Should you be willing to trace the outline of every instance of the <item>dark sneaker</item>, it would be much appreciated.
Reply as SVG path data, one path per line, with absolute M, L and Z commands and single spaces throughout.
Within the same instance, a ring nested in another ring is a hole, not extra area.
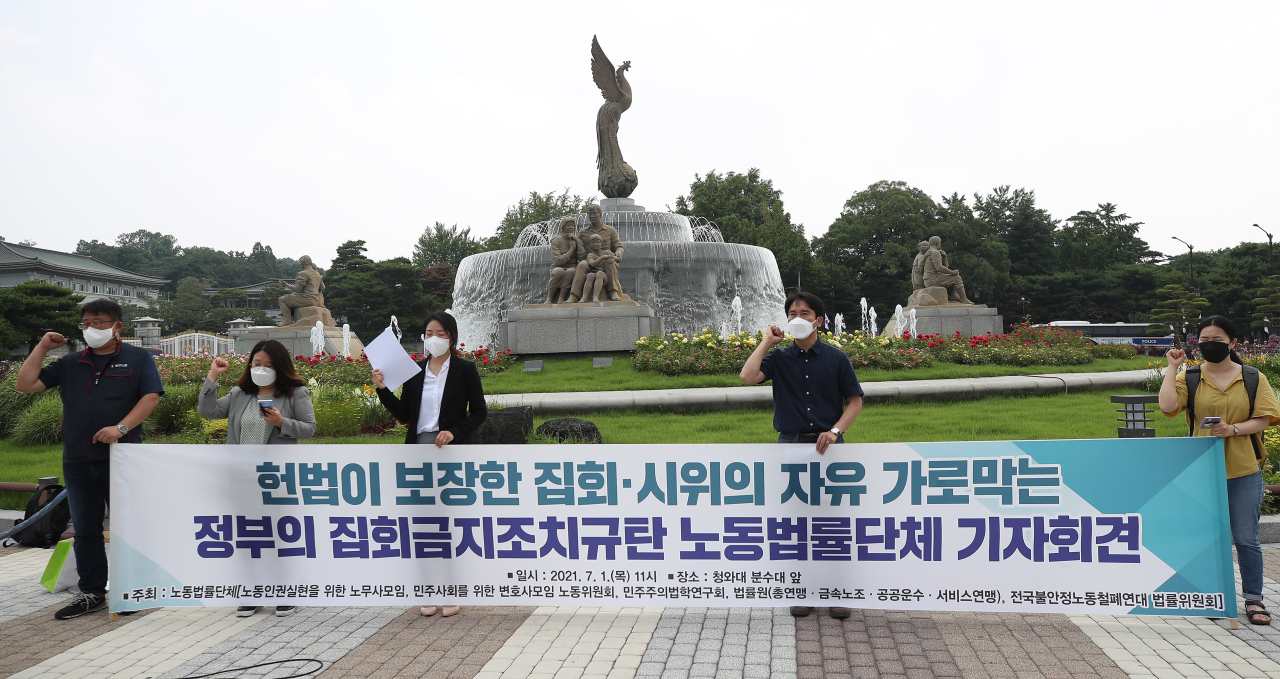
M 296 612 L 296 607 L 292 606 L 277 606 L 275 610 L 275 617 L 288 617 Z
M 803 606 L 791 606 L 790 611 L 791 615 L 795 617 L 804 617 L 810 614 L 812 608 Z
M 84 593 L 82 592 L 77 594 L 66 606 L 55 613 L 55 620 L 65 620 L 74 618 L 106 608 L 108 604 L 107 596 Z
M 846 607 L 830 607 L 830 616 L 835 619 L 845 619 L 850 617 L 851 613 L 851 609 Z
M 236 617 L 250 617 L 263 607 L 258 606 L 239 606 L 236 611 Z

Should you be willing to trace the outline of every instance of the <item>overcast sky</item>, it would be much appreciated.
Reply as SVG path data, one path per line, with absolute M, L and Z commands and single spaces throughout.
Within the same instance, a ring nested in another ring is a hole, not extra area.
M 374 259 L 407 254 L 422 228 L 438 220 L 490 235 L 508 207 L 529 191 L 562 190 L 596 197 L 594 117 L 602 100 L 590 76 L 590 40 L 594 33 L 615 65 L 630 59 L 634 104 L 621 118 L 620 148 L 639 176 L 636 202 L 659 211 L 686 191 L 696 172 L 758 169 L 782 191 L 787 209 L 810 237 L 824 233 L 850 195 L 880 179 L 902 180 L 934 196 L 987 192 L 1002 184 L 1034 189 L 1041 205 L 1059 219 L 1108 201 L 1144 224 L 1141 234 L 1159 251 L 1177 253 L 1176 235 L 1203 251 L 1266 239 L 1252 223 L 1279 234 L 1280 88 L 1280 3 L 995 2 L 759 3 L 646 2 L 537 3 L 309 2 L 44 2 L 9 0 L 0 5 L 0 235 L 59 250 L 141 228 L 175 234 L 181 244 L 244 250 L 260 240 L 284 257 L 310 254 L 325 266 L 342 240 L 364 238 Z

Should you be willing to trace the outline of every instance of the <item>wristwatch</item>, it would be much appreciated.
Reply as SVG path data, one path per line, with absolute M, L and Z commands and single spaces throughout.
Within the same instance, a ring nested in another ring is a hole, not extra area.
M 1238 428 L 1238 426 L 1233 426 L 1234 434 L 1236 435 L 1240 435 L 1241 432 L 1240 431 Z
M 116 427 L 119 431 L 122 436 L 127 435 L 129 431 L 129 427 L 121 423 L 116 425 Z
M 833 426 L 829 431 L 835 435 L 837 437 L 838 437 L 842 434 L 841 430 L 837 427 Z

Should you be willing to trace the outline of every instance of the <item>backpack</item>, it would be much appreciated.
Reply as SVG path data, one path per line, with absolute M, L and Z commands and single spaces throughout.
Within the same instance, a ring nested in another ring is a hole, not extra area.
M 14 530 L 9 539 L 22 546 L 38 548 L 49 548 L 57 545 L 70 522 L 70 514 L 69 503 L 57 501 L 65 489 L 60 485 L 54 484 L 41 487 L 32 495 L 27 504 L 24 518 L 15 522 Z M 56 503 L 51 509 L 32 523 L 31 518 L 50 503 Z
M 1194 436 L 1196 427 L 1195 408 L 1195 396 L 1201 374 L 1201 365 L 1186 368 L 1185 379 L 1187 390 L 1187 416 L 1189 428 L 1188 436 Z M 1242 377 L 1249 400 L 1249 418 L 1253 417 L 1259 383 L 1259 372 L 1257 368 L 1250 366 L 1242 366 Z M 1264 457 L 1263 448 L 1259 439 L 1260 434 L 1253 434 L 1249 436 L 1253 446 L 1256 459 L 1260 466 Z

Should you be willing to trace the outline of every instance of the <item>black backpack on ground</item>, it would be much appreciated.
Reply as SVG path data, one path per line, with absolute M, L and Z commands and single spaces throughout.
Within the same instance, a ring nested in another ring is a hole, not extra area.
M 57 545 L 70 522 L 70 514 L 69 503 L 65 501 L 59 503 L 34 522 L 29 521 L 37 512 L 56 499 L 65 487 L 54 484 L 40 487 L 28 501 L 24 518 L 15 522 L 16 531 L 8 539 L 22 546 L 38 548 L 49 548 Z
M 1201 366 L 1197 365 L 1186 369 L 1185 376 L 1187 391 L 1187 414 L 1189 429 L 1188 436 L 1194 436 L 1197 425 L 1195 415 L 1195 397 L 1201 374 Z M 1256 396 L 1259 384 L 1259 372 L 1257 368 L 1250 366 L 1242 366 L 1242 378 L 1249 400 L 1249 418 L 1253 417 L 1256 401 Z M 1264 448 L 1260 440 L 1262 434 L 1251 434 L 1249 437 L 1253 446 L 1256 458 L 1261 468 L 1261 463 L 1264 457 Z

